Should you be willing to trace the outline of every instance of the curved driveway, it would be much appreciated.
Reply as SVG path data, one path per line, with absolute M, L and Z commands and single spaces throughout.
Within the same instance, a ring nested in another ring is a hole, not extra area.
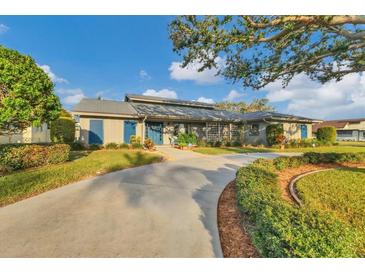
M 222 257 L 217 227 L 216 212 L 218 198 L 225 185 L 234 178 L 237 168 L 259 157 L 274 157 L 274 154 L 238 154 L 222 156 L 206 156 L 190 152 L 163 147 L 158 149 L 169 155 L 173 160 L 161 163 L 118 171 L 62 187 L 5 207 L 0 209 L 0 257 Z

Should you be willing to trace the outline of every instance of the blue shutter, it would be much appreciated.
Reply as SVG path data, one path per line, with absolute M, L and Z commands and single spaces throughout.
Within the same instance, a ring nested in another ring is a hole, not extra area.
M 130 136 L 135 135 L 136 135 L 136 122 L 134 121 L 124 121 L 124 143 L 129 143 L 130 141 Z
M 301 125 L 301 139 L 304 139 L 308 137 L 307 130 L 307 125 Z
M 103 120 L 90 120 L 89 135 L 89 144 L 103 144 L 103 135 L 104 137 L 103 130 Z

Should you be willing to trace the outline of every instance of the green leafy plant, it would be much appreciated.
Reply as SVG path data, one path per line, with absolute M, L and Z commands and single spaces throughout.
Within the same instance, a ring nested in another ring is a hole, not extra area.
M 70 146 L 65 144 L 58 144 L 56 145 L 45 146 L 37 145 L 23 145 L 3 146 L 0 151 L 0 165 L 4 167 L 4 169 L 9 170 L 15 170 L 42 166 L 50 164 L 55 164 L 64 162 L 68 160 L 70 151 Z
M 336 128 L 331 126 L 329 127 L 324 127 L 317 129 L 317 131 L 316 136 L 319 141 L 324 144 L 329 144 L 331 145 L 335 143 L 336 141 Z
M 197 144 L 197 136 L 193 133 L 181 133 L 178 135 L 177 142 L 179 146 L 186 146 L 190 144 L 195 145 Z
M 268 144 L 269 145 L 271 146 L 277 144 L 281 144 L 279 143 L 277 137 L 284 134 L 283 125 L 281 124 L 271 124 L 266 127 L 266 136 Z
M 120 145 L 119 143 L 119 148 L 122 149 L 128 149 L 129 147 L 129 145 L 125 143 L 121 143 Z
M 236 178 L 238 204 L 246 219 L 250 222 L 249 231 L 254 244 L 263 257 L 350 257 L 363 256 L 360 249 L 361 245 L 357 232 L 352 230 L 350 226 L 337 218 L 331 214 L 314 210 L 309 211 L 305 208 L 297 208 L 292 206 L 281 198 L 281 192 L 278 185 L 276 170 L 300 165 L 308 162 L 310 159 L 304 156 L 295 158 L 287 157 L 280 157 L 274 160 L 259 159 L 249 166 L 240 168 L 237 173 Z
M 102 149 L 102 145 L 94 144 L 90 144 L 88 147 L 88 149 L 93 150 L 98 150 Z
M 130 137 L 130 144 L 133 149 L 139 149 L 143 148 L 143 146 L 141 142 L 141 138 L 140 136 L 132 135 Z
M 58 118 L 61 110 L 61 105 L 58 97 L 53 93 L 54 85 L 47 75 L 35 62 L 31 57 L 22 55 L 19 52 L 0 46 L 0 134 L 8 135 L 10 139 L 12 134 L 17 134 L 30 126 L 39 126 L 44 123 L 48 123 Z
M 105 147 L 107 149 L 118 149 L 119 147 L 119 145 L 117 143 L 113 142 L 106 144 Z
M 75 121 L 71 118 L 65 117 L 61 117 L 56 120 L 51 122 L 50 125 L 51 141 L 57 143 L 69 143 L 74 141 L 75 137 Z

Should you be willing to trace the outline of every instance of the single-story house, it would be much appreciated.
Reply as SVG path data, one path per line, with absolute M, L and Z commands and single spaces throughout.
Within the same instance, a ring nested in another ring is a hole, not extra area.
M 76 134 L 76 139 L 87 144 L 104 144 L 112 142 L 121 143 L 128 143 L 131 135 L 140 136 L 143 142 L 146 138 L 151 138 L 157 145 L 168 144 L 181 132 L 194 133 L 200 138 L 210 142 L 232 140 L 239 140 L 244 143 L 251 144 L 267 144 L 266 137 L 266 125 L 282 123 L 287 139 L 300 139 L 312 137 L 312 124 L 319 121 L 308 118 L 272 112 L 255 112 L 243 114 L 216 109 L 215 105 L 193 101 L 189 101 L 131 94 L 126 94 L 124 101 L 120 101 L 84 98 L 74 107 L 72 113 L 77 123 Z
M 338 141 L 365 141 L 365 118 L 360 118 L 356 119 L 334 120 L 323 121 L 325 122 L 314 124 L 313 129 L 313 133 L 317 132 L 318 128 L 332 126 L 336 128 L 337 137 L 336 137 Z
M 50 135 L 50 131 L 46 123 L 45 123 L 41 125 L 43 126 L 37 127 L 29 127 L 22 132 L 18 134 L 10 135 L 0 135 L 0 144 L 17 143 L 46 143 L 51 142 Z

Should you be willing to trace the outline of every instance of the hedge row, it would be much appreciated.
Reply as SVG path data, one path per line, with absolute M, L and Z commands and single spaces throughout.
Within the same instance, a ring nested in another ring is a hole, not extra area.
M 290 167 L 297 167 L 304 164 L 325 162 L 329 163 L 352 162 L 365 162 L 365 153 L 356 154 L 352 153 L 337 154 L 333 153 L 307 153 L 302 156 L 294 157 L 280 157 L 273 160 L 259 159 L 247 167 L 243 167 L 238 170 L 236 178 L 238 197 L 238 205 L 251 224 L 249 230 L 254 244 L 263 257 L 352 257 L 365 256 L 359 251 L 361 237 L 354 232 L 350 226 L 338 220 L 332 214 L 294 207 L 282 199 L 278 184 L 277 171 Z
M 68 160 L 70 151 L 70 146 L 65 144 L 58 144 L 56 145 L 43 146 L 41 145 L 5 145 L 0 147 L 0 171 L 9 171 L 42 166 L 50 164 L 55 164 L 64 162 Z

